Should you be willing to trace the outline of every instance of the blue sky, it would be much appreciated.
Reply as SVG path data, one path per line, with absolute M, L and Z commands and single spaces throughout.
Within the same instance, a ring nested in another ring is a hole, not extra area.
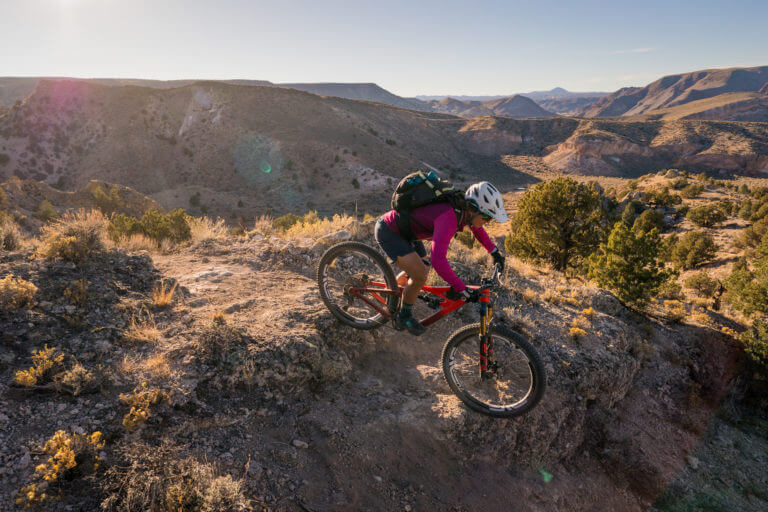
M 611 90 L 630 85 L 644 85 L 663 75 L 716 67 L 768 65 L 768 2 L 720 1 L 675 2 L 569 1 L 387 1 L 131 0 L 1 0 L 0 5 L 0 76 L 48 76 L 223 79 L 228 78 L 264 79 L 274 82 L 374 82 L 399 95 L 434 94 L 508 94 L 561 86 L 571 90 Z

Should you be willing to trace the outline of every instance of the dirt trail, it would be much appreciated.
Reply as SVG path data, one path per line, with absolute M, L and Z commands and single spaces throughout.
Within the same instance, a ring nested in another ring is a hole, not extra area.
M 472 428 L 504 429 L 513 439 L 519 427 L 524 438 L 532 427 L 524 419 L 493 421 L 467 411 L 445 385 L 438 362 L 442 345 L 450 332 L 475 318 L 470 307 L 461 316 L 453 315 L 435 324 L 421 339 L 384 327 L 373 333 L 350 332 L 362 340 L 351 352 L 352 370 L 348 380 L 315 391 L 307 401 L 287 396 L 261 413 L 239 422 L 235 433 L 212 426 L 203 436 L 228 440 L 236 447 L 231 466 L 242 468 L 247 460 L 263 460 L 256 465 L 281 467 L 284 476 L 267 475 L 267 481 L 290 480 L 284 496 L 274 495 L 271 505 L 287 510 L 477 510 L 508 510 L 513 501 L 515 510 L 589 509 L 600 503 L 608 508 L 639 509 L 639 502 L 628 492 L 616 488 L 595 462 L 584 460 L 576 468 L 549 461 L 546 470 L 558 474 L 556 479 L 546 484 L 539 470 L 544 462 L 535 465 L 527 456 L 516 462 L 517 454 L 503 454 L 509 443 L 468 442 L 457 437 L 468 423 Z M 305 321 L 320 318 L 334 329 L 346 329 L 333 322 L 318 297 L 312 260 L 292 268 L 268 265 L 256 254 L 202 256 L 185 253 L 155 257 L 154 263 L 165 277 L 175 277 L 188 292 L 187 303 L 194 321 L 204 322 L 214 311 L 225 310 L 233 324 L 244 328 L 251 337 L 269 330 L 309 329 Z M 218 407 L 247 407 L 249 402 L 259 401 L 259 389 L 222 399 Z M 558 407 L 556 396 L 553 404 L 546 397 L 541 408 Z M 294 440 L 306 442 L 308 449 L 295 449 Z M 581 475 L 585 469 L 593 474 L 586 482 Z

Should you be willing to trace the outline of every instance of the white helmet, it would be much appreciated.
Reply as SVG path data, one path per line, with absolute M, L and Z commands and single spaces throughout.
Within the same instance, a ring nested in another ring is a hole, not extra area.
M 498 222 L 503 223 L 508 221 L 508 217 L 504 208 L 502 195 L 497 188 L 487 181 L 483 181 L 472 185 L 468 188 L 465 194 L 465 198 L 476 206 L 480 212 L 491 217 Z

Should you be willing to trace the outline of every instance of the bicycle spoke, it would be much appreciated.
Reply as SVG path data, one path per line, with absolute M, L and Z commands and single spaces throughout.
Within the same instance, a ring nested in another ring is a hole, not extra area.
M 490 407 L 505 408 L 514 406 L 524 400 L 530 394 L 533 384 L 533 375 L 530 369 L 526 355 L 511 341 L 499 336 L 494 336 L 494 351 L 490 361 L 497 365 L 490 378 L 481 378 L 479 353 L 477 339 L 469 339 L 455 347 L 451 354 L 450 370 L 456 382 L 468 395 Z
M 356 252 L 347 252 L 342 254 L 327 265 L 324 271 L 324 281 L 325 289 L 329 299 L 334 303 L 347 315 L 356 320 L 368 320 L 382 317 L 372 307 L 355 295 L 356 289 L 365 288 L 375 282 L 382 283 L 386 281 L 384 274 L 378 265 L 365 254 Z M 371 292 L 362 292 L 367 294 L 366 298 L 375 303 L 379 302 Z M 386 305 L 382 304 L 382 308 L 386 310 Z

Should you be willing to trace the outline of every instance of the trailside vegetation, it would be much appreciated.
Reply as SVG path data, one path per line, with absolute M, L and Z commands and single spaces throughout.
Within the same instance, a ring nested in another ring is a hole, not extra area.
M 629 228 L 622 222 L 616 222 L 606 242 L 601 244 L 598 252 L 589 257 L 588 276 L 598 284 L 612 291 L 623 302 L 641 305 L 647 302 L 669 278 L 673 276 L 672 272 L 666 269 L 658 257 L 660 239 L 656 227 L 649 230 Z
M 525 260 L 550 263 L 556 270 L 562 271 L 579 266 L 589 254 L 595 250 L 599 243 L 607 215 L 602 206 L 602 196 L 597 186 L 590 184 L 583 184 L 566 177 L 559 177 L 551 181 L 540 183 L 526 193 L 518 205 L 518 213 L 511 219 L 511 230 L 505 244 L 507 251 Z

